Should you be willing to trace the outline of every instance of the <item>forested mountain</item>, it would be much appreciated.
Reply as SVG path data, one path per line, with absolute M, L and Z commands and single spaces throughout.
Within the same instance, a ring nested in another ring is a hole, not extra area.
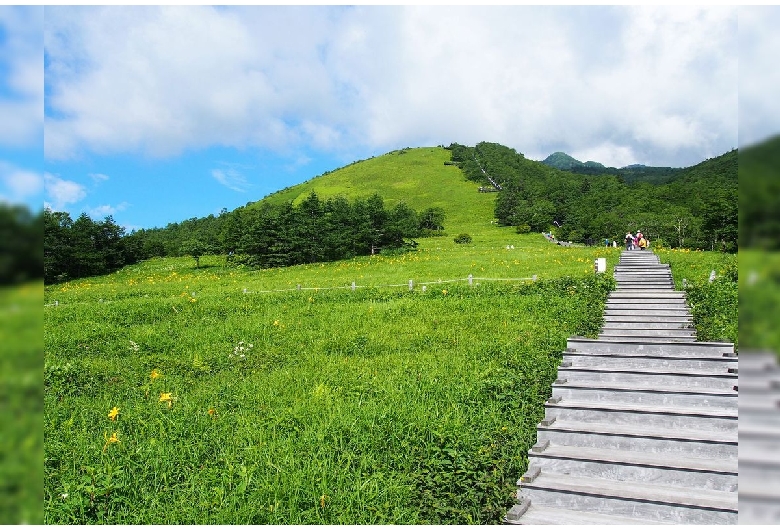
M 555 152 L 547 157 L 542 163 L 546 165 L 557 169 L 568 170 L 581 167 L 598 168 L 604 168 L 603 164 L 592 161 L 582 162 L 563 152 Z
M 674 246 L 735 251 L 737 247 L 737 150 L 677 172 L 665 184 L 654 184 L 640 180 L 628 184 L 619 176 L 608 172 L 598 175 L 584 175 L 552 168 L 542 163 L 529 160 L 515 150 L 498 144 L 483 142 L 472 148 L 456 144 L 450 145 L 453 160 L 459 164 L 467 178 L 488 184 L 487 175 L 501 186 L 496 202 L 496 217 L 502 225 L 516 225 L 520 231 L 546 231 L 552 229 L 560 239 L 581 242 L 589 240 L 619 239 L 628 231 L 642 230 L 652 241 Z
M 739 195 L 740 199 L 739 216 L 739 242 L 742 247 L 776 250 L 780 249 L 780 177 L 778 173 L 780 166 L 780 134 L 759 144 L 740 150 L 739 179 Z
M 557 152 L 548 156 L 542 163 L 550 167 L 579 174 L 595 176 L 608 174 L 619 176 L 623 182 L 628 183 L 639 181 L 644 181 L 659 184 L 670 181 L 683 170 L 682 168 L 662 167 L 655 167 L 638 164 L 633 164 L 620 168 L 606 167 L 601 163 L 590 161 L 584 163 L 563 152 Z

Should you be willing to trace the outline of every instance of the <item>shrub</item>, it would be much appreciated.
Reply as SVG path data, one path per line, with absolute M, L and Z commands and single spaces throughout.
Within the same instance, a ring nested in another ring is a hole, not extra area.
M 462 233 L 460 234 L 454 238 L 454 242 L 457 244 L 467 244 L 472 242 L 472 239 L 470 235 L 466 233 Z
M 516 227 L 516 233 L 519 234 L 525 234 L 530 232 L 531 231 L 531 227 L 527 224 L 522 224 L 517 226 Z

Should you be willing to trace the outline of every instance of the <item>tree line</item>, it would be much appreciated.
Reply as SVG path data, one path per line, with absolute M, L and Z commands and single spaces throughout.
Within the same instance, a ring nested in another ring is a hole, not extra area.
M 27 206 L 4 203 L 0 202 L 0 285 L 5 286 L 18 284 L 31 280 L 40 278 L 43 267 L 43 211 L 35 216 Z
M 501 225 L 515 225 L 519 231 L 552 231 L 558 239 L 582 242 L 615 239 L 621 241 L 626 232 L 640 230 L 653 242 L 669 246 L 735 252 L 738 246 L 737 151 L 732 151 L 689 168 L 672 170 L 667 178 L 657 174 L 651 181 L 640 179 L 627 183 L 621 175 L 609 174 L 589 175 L 560 170 L 529 160 L 513 149 L 494 143 L 482 142 L 473 147 L 454 144 L 449 146 L 452 161 L 460 167 L 467 179 L 482 183 L 487 182 L 485 172 L 501 185 L 502 189 L 496 196 L 495 215 Z
M 431 208 L 418 212 L 401 202 L 388 209 L 379 194 L 350 201 L 341 196 L 322 200 L 313 191 L 299 203 L 272 204 L 264 201 L 201 218 L 193 218 L 161 228 L 136 230 L 128 234 L 109 216 L 101 221 L 92 220 L 87 214 L 81 214 L 74 222 L 67 212 L 44 211 L 44 281 L 48 283 L 108 273 L 129 264 L 154 257 L 193 256 L 197 267 L 203 254 L 226 254 L 232 262 L 264 268 L 346 259 L 361 255 L 402 251 L 416 246 L 415 238 L 443 233 L 444 211 L 440 208 Z

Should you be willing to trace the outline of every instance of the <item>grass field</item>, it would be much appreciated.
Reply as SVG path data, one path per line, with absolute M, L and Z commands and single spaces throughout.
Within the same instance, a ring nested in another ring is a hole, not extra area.
M 780 305 L 780 253 L 757 250 L 740 251 L 739 264 L 739 310 L 740 316 L 739 329 L 740 341 L 745 349 L 774 352 L 780 360 L 780 329 L 777 324 L 777 312 Z
M 224 257 L 204 257 L 198 270 L 189 258 L 151 260 L 110 275 L 46 287 L 44 339 L 45 523 L 198 523 L 353 524 L 498 523 L 513 501 L 514 483 L 522 473 L 567 336 L 597 334 L 611 279 L 593 274 L 593 258 L 603 256 L 614 266 L 620 249 L 555 247 L 538 234 L 516 235 L 512 229 L 489 226 L 468 245 L 455 245 L 451 237 L 423 239 L 417 252 L 395 256 L 372 256 L 341 262 L 256 271 L 224 266 Z M 728 258 L 715 253 L 658 252 L 672 264 L 676 280 L 705 283 L 711 269 L 726 269 Z
M 43 472 L 41 461 L 43 457 L 43 432 L 41 428 L 43 412 L 43 389 L 41 383 L 41 367 L 43 363 L 43 342 L 42 335 L 43 321 L 41 307 L 43 287 L 39 281 L 20 286 L 0 288 L 0 341 L 3 345 L 0 363 L 0 524 L 42 523 Z

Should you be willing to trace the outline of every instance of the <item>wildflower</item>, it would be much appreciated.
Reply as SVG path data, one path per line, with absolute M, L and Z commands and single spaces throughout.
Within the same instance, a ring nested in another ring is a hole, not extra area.
M 130 350 L 131 348 L 134 352 L 138 352 L 139 350 L 140 349 L 138 344 L 131 340 L 130 341 Z
M 65 493 L 63 493 L 60 495 L 62 499 L 67 499 L 69 495 L 67 492 Z
M 214 407 L 210 407 L 207 412 L 212 418 L 216 416 L 216 411 Z
M 442 289 L 442 294 L 446 295 L 448 292 L 445 288 L 443 291 Z
M 150 378 L 153 380 L 158 379 L 156 378 L 161 377 L 161 374 L 155 369 L 154 368 L 150 374 Z
M 328 496 L 324 494 L 320 497 L 320 502 L 321 508 L 324 508 L 325 506 L 326 501 L 329 500 L 329 496 Z
M 105 452 L 107 447 L 111 444 L 116 443 L 121 443 L 117 436 L 118 432 L 115 432 L 109 437 L 107 432 L 104 432 L 104 438 L 106 441 L 103 450 Z
M 159 400 L 160 403 L 165 402 L 166 402 L 169 408 L 172 406 L 172 400 L 173 402 L 172 393 L 163 393 L 161 392 Z
M 119 409 L 117 407 L 113 407 L 109 413 L 108 412 L 108 417 L 111 421 L 115 421 L 119 413 Z
M 278 326 L 279 325 L 279 321 L 277 320 L 276 319 L 273 323 L 274 326 Z

